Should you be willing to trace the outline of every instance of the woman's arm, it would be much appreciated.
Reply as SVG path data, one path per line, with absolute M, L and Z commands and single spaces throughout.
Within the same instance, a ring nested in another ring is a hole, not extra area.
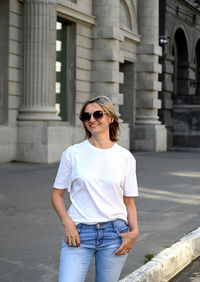
M 124 196 L 124 202 L 126 206 L 127 212 L 127 218 L 130 232 L 126 233 L 121 233 L 120 235 L 122 238 L 122 243 L 119 249 L 114 252 L 115 255 L 123 255 L 129 252 L 130 252 L 131 249 L 137 238 L 139 233 L 138 229 L 137 218 L 137 213 L 135 203 L 133 197 L 128 197 Z
M 64 203 L 63 198 L 65 190 L 66 189 L 59 189 L 53 188 L 52 190 L 51 197 L 51 201 L 53 206 L 61 220 L 62 224 L 63 223 L 65 230 L 65 239 L 66 243 L 71 245 L 74 246 L 80 246 L 80 240 L 78 232 L 76 226 L 67 212 Z
M 137 217 L 137 213 L 135 204 L 134 199 L 133 197 L 125 197 L 124 195 L 124 203 L 125 203 L 128 215 L 127 218 L 128 220 L 129 230 L 135 232 L 138 236 L 138 228 Z

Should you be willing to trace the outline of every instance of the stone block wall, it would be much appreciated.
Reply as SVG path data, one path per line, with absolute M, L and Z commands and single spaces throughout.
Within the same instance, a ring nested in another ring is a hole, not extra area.
M 2 94 L 7 100 L 6 110 L 4 112 L 4 119 L 1 118 L 0 125 L 0 161 L 5 162 L 9 161 L 16 160 L 17 144 L 17 118 L 19 107 L 20 96 L 21 82 L 21 3 L 16 0 L 11 0 L 9 1 L 1 1 L 0 5 L 1 7 L 1 13 L 3 13 L 3 17 L 1 19 L 7 18 L 7 24 L 3 23 L 2 26 L 5 27 L 1 31 L 1 36 L 4 36 L 3 42 L 7 45 L 7 49 L 4 56 L 1 57 L 2 61 L 7 60 L 4 72 L 7 72 L 3 80 L 4 82 L 4 87 L 1 87 Z M 6 5 L 3 4 L 6 2 Z
M 9 85 L 8 90 L 8 96 L 9 98 L 8 103 L 9 115 L 8 122 L 10 126 L 16 126 L 16 122 L 18 113 L 20 96 L 21 80 L 21 52 L 22 48 L 21 41 L 21 5 L 18 1 L 10 1 L 9 6 L 9 51 L 8 74 L 9 78 L 8 85 Z
M 80 127 L 79 115 L 80 109 L 82 105 L 86 100 L 90 98 L 91 92 L 91 50 L 92 46 L 91 33 L 91 28 L 92 27 L 78 23 L 77 24 L 76 33 L 77 31 L 76 40 L 77 45 L 76 48 L 77 52 L 76 63 L 76 125 Z

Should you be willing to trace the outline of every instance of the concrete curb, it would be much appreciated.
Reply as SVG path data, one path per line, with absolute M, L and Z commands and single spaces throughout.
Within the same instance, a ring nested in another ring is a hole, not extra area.
M 149 262 L 130 274 L 119 282 L 167 282 L 188 265 L 194 260 L 200 256 L 200 227 L 195 230 L 181 238 L 178 242 L 174 244 L 170 247 L 166 249 L 161 252 Z

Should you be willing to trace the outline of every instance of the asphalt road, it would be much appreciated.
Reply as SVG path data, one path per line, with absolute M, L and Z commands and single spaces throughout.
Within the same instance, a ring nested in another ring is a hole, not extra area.
M 43 165 L 39 164 L 9 163 L 11 164 L 0 164 L 0 282 L 56 282 L 59 262 L 59 251 L 63 234 L 63 228 L 50 202 L 50 192 L 57 170 L 58 164 Z M 136 199 L 140 234 L 128 258 L 122 273 L 121 277 L 125 276 L 142 265 L 146 254 L 157 254 L 166 247 L 173 244 L 187 233 L 200 226 L 200 158 L 200 154 L 167 152 L 167 153 L 141 153 L 134 153 L 137 161 L 137 171 L 140 197 Z M 87 282 L 94 282 L 94 262 L 87 277 Z M 66 206 L 69 206 L 69 199 L 66 194 Z
M 169 281 L 172 282 L 200 282 L 200 256 L 198 259 L 193 262 L 188 266 L 181 272 L 175 277 Z

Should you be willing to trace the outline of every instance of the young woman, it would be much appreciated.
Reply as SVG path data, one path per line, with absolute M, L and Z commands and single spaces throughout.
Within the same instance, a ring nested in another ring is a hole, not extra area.
M 113 105 L 109 99 L 103 95 L 90 100 L 85 103 L 80 113 L 80 120 L 82 121 L 86 134 L 87 139 L 81 143 L 70 146 L 63 154 L 54 184 L 51 196 L 52 203 L 63 224 L 65 231 L 65 237 L 62 243 L 59 274 L 59 282 L 80 282 L 85 281 L 89 267 L 94 256 L 95 256 L 96 275 L 95 282 L 117 282 L 126 259 L 138 235 L 137 216 L 133 197 L 138 195 L 135 160 L 130 152 L 116 143 L 119 127 L 119 121 Z M 64 203 L 63 198 L 66 188 L 70 194 L 71 205 L 67 212 Z

